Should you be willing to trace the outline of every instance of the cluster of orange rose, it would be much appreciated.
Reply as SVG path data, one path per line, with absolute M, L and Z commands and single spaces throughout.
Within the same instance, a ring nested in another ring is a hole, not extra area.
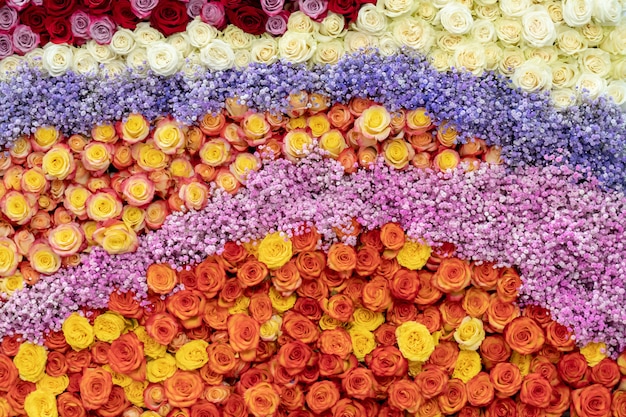
M 516 302 L 520 278 L 514 269 L 475 264 L 449 256 L 449 244 L 432 253 L 429 246 L 408 240 L 398 225 L 389 223 L 381 229 L 360 233 L 357 248 L 335 242 L 327 253 L 315 249 L 320 237 L 314 229 L 285 241 L 275 235 L 245 247 L 229 242 L 221 255 L 177 272 L 166 265 L 151 265 L 147 273 L 151 305 L 144 307 L 129 293 L 112 293 L 107 311 L 74 312 L 64 323 L 62 331 L 47 335 L 44 347 L 6 337 L 0 345 L 0 415 L 59 416 L 230 416 L 365 417 L 413 415 L 417 416 L 558 417 L 569 409 L 573 417 L 626 417 L 626 391 L 620 382 L 626 374 L 626 354 L 615 360 L 606 357 L 599 343 L 578 349 L 568 330 L 551 319 L 545 309 L 536 307 L 519 308 Z

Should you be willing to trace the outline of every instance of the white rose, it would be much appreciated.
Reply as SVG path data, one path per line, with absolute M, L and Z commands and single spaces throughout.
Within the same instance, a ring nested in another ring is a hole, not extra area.
M 5 81 L 9 80 L 16 73 L 18 69 L 24 62 L 24 58 L 16 55 L 12 55 L 0 60 L 0 80 Z
M 521 39 L 523 29 L 521 24 L 519 20 L 505 19 L 500 19 L 495 22 L 495 26 L 496 34 L 499 40 L 503 43 L 507 45 L 515 45 L 519 43 Z
M 488 6 L 497 4 L 498 0 L 474 0 L 477 5 L 480 6 Z
M 593 47 L 597 46 L 601 43 L 604 38 L 604 32 L 603 27 L 592 22 L 591 22 L 578 29 L 582 34 L 588 41 L 589 47 Z
M 440 10 L 437 17 L 444 29 L 453 34 L 460 35 L 468 33 L 472 27 L 473 23 L 472 15 L 470 9 L 465 6 L 458 3 L 450 3 Z
M 466 7 L 469 9 L 471 9 L 473 6 L 473 0 L 456 0 L 457 2 Z
M 523 15 L 522 20 L 523 31 L 522 32 L 522 36 L 526 42 L 530 45 L 538 48 L 551 45 L 554 43 L 557 35 L 555 26 L 546 9 L 542 6 L 536 5 L 531 8 L 528 12 Z
M 564 88 L 562 89 L 556 89 L 551 92 L 550 96 L 551 100 L 555 107 L 562 109 L 566 108 L 572 105 L 576 102 L 576 94 L 574 90 L 569 88 Z
M 458 69 L 463 68 L 475 75 L 479 75 L 484 70 L 486 63 L 486 59 L 484 47 L 480 42 L 470 42 L 462 42 L 453 54 L 453 66 Z
M 145 48 L 141 47 L 137 47 L 127 55 L 126 59 L 126 63 L 131 70 L 132 70 L 134 74 L 146 75 L 150 67 L 149 66 L 147 60 L 147 52 Z
M 501 17 L 500 9 L 496 3 L 491 5 L 478 6 L 473 9 L 475 13 L 478 18 L 488 20 L 492 22 Z
M 278 48 L 280 57 L 292 62 L 299 63 L 307 62 L 313 55 L 316 49 L 317 43 L 311 34 L 292 32 L 287 31 L 278 41 Z
M 488 70 L 495 70 L 497 67 L 503 56 L 503 50 L 499 47 L 497 43 L 493 42 L 491 43 L 484 44 L 485 56 L 485 68 Z
M 570 26 L 575 27 L 579 27 L 583 26 L 591 21 L 593 9 L 593 0 L 563 0 L 563 20 Z
M 568 61 L 557 61 L 551 65 L 552 75 L 552 82 L 553 86 L 557 88 L 572 87 L 575 83 L 577 79 L 578 75 L 578 67 L 576 63 Z
M 24 57 L 29 66 L 33 68 L 43 69 L 43 56 L 44 52 L 43 48 L 35 48 L 34 50 L 26 54 Z
M 612 68 L 611 75 L 613 79 L 618 80 L 622 80 L 626 79 L 626 58 L 622 57 L 612 59 Z
M 616 55 L 626 55 L 626 24 L 618 26 L 614 29 L 608 33 L 600 47 L 604 50 Z
M 588 44 L 588 40 L 583 37 L 577 30 L 564 27 L 564 30 L 560 31 L 557 37 L 556 42 L 559 48 L 563 54 L 568 55 L 573 55 L 587 49 Z
M 507 76 L 511 76 L 519 66 L 521 66 L 526 60 L 523 53 L 521 49 L 511 47 L 513 48 L 507 48 L 502 51 L 502 57 L 498 65 L 498 69 L 499 69 L 501 73 Z
M 437 16 L 438 10 L 431 2 L 427 1 L 421 1 L 418 5 L 416 12 L 418 16 L 428 22 L 433 22 Z
M 552 46 L 549 46 L 541 48 L 528 48 L 524 50 L 524 52 L 526 59 L 531 59 L 536 57 L 542 59 L 546 64 L 550 65 L 558 60 L 558 52 L 556 48 Z
M 382 33 L 387 29 L 388 24 L 387 17 L 378 10 L 374 4 L 365 4 L 360 9 L 355 24 L 356 30 L 358 30 L 365 33 L 374 35 Z
M 594 0 L 593 9 L 593 16 L 597 22 L 603 25 L 614 25 L 618 24 L 622 15 L 623 8 L 619 1 L 620 0 Z
M 167 38 L 167 43 L 175 48 L 183 58 L 184 57 L 188 56 L 194 49 L 192 45 L 190 44 L 188 35 L 185 33 L 176 33 Z
M 291 14 L 288 20 L 287 29 L 289 32 L 313 34 L 313 33 L 318 31 L 319 24 L 315 22 L 305 14 L 302 12 L 298 11 Z
M 494 24 L 490 21 L 485 19 L 479 19 L 475 21 L 475 22 L 471 30 L 471 34 L 472 38 L 481 43 L 488 43 L 493 42 L 497 40 Z
M 351 53 L 363 50 L 368 50 L 377 46 L 377 41 L 376 37 L 366 33 L 355 31 L 349 31 L 344 38 L 344 48 L 347 53 Z
M 157 42 L 148 46 L 147 51 L 147 61 L 152 71 L 159 75 L 168 76 L 172 75 L 178 71 L 182 63 L 182 57 L 180 52 L 173 46 L 165 42 Z
M 441 72 L 446 71 L 450 69 L 450 64 L 452 60 L 452 55 L 450 52 L 440 49 L 435 49 L 431 52 L 430 52 L 428 57 L 432 65 L 436 70 Z
M 626 110 L 626 81 L 613 81 L 609 83 L 605 91 L 608 96 L 613 99 L 614 103 L 619 106 L 624 110 Z
M 205 69 L 200 59 L 200 52 L 193 51 L 185 58 L 180 70 L 184 75 L 186 79 L 196 80 L 202 77 L 205 73 Z
M 562 5 L 560 1 L 556 2 L 557 1 L 546 4 L 546 7 L 547 11 L 551 18 L 554 23 L 559 23 L 563 21 L 563 16 Z
M 278 48 L 278 44 L 276 40 L 272 37 L 268 36 L 262 36 L 262 37 L 253 41 L 251 49 L 251 55 L 253 61 L 265 64 L 270 64 L 277 61 L 279 53 Z
M 525 91 L 530 92 L 536 92 L 542 90 L 549 90 L 551 87 L 552 74 L 551 69 L 545 62 L 538 58 L 534 58 L 525 62 L 516 69 L 512 76 L 512 81 L 515 86 L 520 88 Z
M 207 44 L 200 52 L 200 61 L 209 68 L 213 70 L 225 70 L 233 67 L 235 62 L 235 57 L 233 49 L 227 42 L 218 39 L 214 39 Z
M 128 69 L 122 60 L 115 60 L 110 62 L 103 64 L 100 70 L 100 75 L 105 77 L 114 78 L 118 77 L 127 72 Z
M 127 55 L 134 49 L 136 45 L 133 32 L 127 29 L 119 28 L 114 34 L 109 45 L 113 52 L 119 55 Z
M 255 36 L 245 32 L 241 29 L 234 25 L 228 25 L 224 30 L 222 34 L 222 40 L 226 42 L 234 49 L 248 49 L 251 45 L 255 38 Z
M 43 48 L 43 54 L 42 59 L 43 67 L 51 76 L 59 76 L 66 73 L 71 68 L 73 60 L 73 53 L 72 48 L 66 45 L 49 43 Z
M 99 63 L 87 49 L 79 48 L 74 49 L 74 54 L 72 66 L 72 70 L 76 73 L 82 75 L 89 75 L 94 76 L 98 74 L 99 70 Z
M 521 17 L 532 5 L 532 0 L 500 0 L 499 5 L 503 15 L 510 17 Z
M 100 63 L 105 63 L 110 62 L 118 58 L 117 54 L 107 45 L 100 45 L 93 40 L 89 40 L 85 46 L 86 48 L 96 60 Z
M 210 25 L 204 22 L 198 18 L 196 18 L 187 25 L 186 32 L 189 38 L 189 42 L 194 48 L 200 49 L 207 45 L 209 41 L 215 39 L 218 35 L 217 29 Z
M 343 55 L 345 51 L 343 41 L 336 39 L 328 42 L 322 42 L 318 43 L 313 59 L 314 63 L 326 65 L 327 64 L 336 64 Z
M 466 40 L 463 36 L 451 34 L 445 31 L 437 33 L 436 42 L 439 47 L 440 48 L 449 52 L 454 52 L 458 48 L 459 44 Z
M 611 62 L 609 53 L 596 48 L 588 49 L 579 54 L 578 58 L 579 64 L 583 72 L 588 72 L 604 78 L 609 73 L 611 66 Z
M 252 61 L 252 56 L 249 50 L 241 49 L 235 51 L 235 59 L 234 64 L 236 68 L 245 69 Z
M 448 4 L 457 0 L 430 0 L 432 3 L 435 8 L 440 9 L 444 7 Z M 430 1 L 429 0 L 425 0 L 428 1 Z
M 398 51 L 399 45 L 394 38 L 390 33 L 387 33 L 378 38 L 378 49 L 382 55 L 387 56 L 393 55 Z
M 135 41 L 139 46 L 145 47 L 152 43 L 161 41 L 165 38 L 159 31 L 155 29 L 150 26 L 149 22 L 142 22 L 136 25 L 138 26 L 134 29 Z
M 414 17 L 405 17 L 393 21 L 390 27 L 390 31 L 394 40 L 398 46 L 407 46 L 423 53 L 428 53 L 434 44 L 435 38 L 435 34 L 431 25 L 422 19 Z
M 348 30 L 345 27 L 345 18 L 341 15 L 335 13 L 329 12 L 327 16 L 324 18 L 319 27 L 319 33 L 316 34 L 316 39 L 319 41 L 327 41 L 344 36 Z
M 409 15 L 413 13 L 417 8 L 419 2 L 412 0 L 378 0 L 377 5 L 380 8 L 382 8 L 382 12 L 387 16 L 391 18 L 396 18 L 405 15 Z
M 588 95 L 591 99 L 595 99 L 606 90 L 607 86 L 607 80 L 595 74 L 589 73 L 584 73 L 579 76 L 576 82 L 575 87 L 578 92 L 582 94 Z

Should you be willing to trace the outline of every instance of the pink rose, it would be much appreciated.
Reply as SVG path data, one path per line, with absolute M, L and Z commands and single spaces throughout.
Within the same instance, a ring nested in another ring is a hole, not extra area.
M 18 25 L 15 29 L 12 35 L 13 47 L 16 52 L 20 54 L 25 54 L 35 49 L 39 45 L 40 39 L 39 34 L 33 32 L 29 26 L 23 25 Z
M 6 5 L 0 8 L 0 33 L 9 33 L 18 23 L 18 14 L 16 10 Z
M 206 4 L 206 0 L 189 0 L 187 4 L 187 12 L 189 16 L 193 19 L 201 15 L 203 6 Z
M 284 5 L 284 0 L 261 0 L 261 6 L 264 12 L 269 16 L 273 16 L 277 15 L 282 12 Z
M 203 6 L 201 12 L 200 16 L 202 21 L 215 27 L 219 29 L 223 28 L 226 24 L 225 10 L 223 5 L 219 2 L 214 1 L 208 3 Z
M 287 24 L 289 17 L 290 13 L 287 11 L 283 11 L 276 15 L 270 16 L 267 21 L 265 28 L 267 32 L 273 35 L 281 35 L 285 33 L 287 29 Z
M 113 35 L 115 32 L 116 26 L 112 19 L 108 16 L 100 16 L 102 17 L 92 18 L 91 17 L 89 26 L 88 31 L 89 36 L 99 44 L 101 45 L 110 43 Z
M 80 10 L 73 13 L 69 20 L 72 33 L 74 37 L 86 39 L 88 36 L 89 27 L 90 23 L 90 19 L 89 15 L 85 12 Z
M 135 15 L 141 19 L 145 19 L 151 16 L 152 10 L 158 5 L 158 0 L 131 0 L 130 2 L 132 11 Z
M 328 7 L 328 0 L 299 0 L 298 2 L 300 10 L 313 20 L 321 20 L 326 15 Z
M 13 49 L 13 43 L 10 35 L 4 34 L 0 34 L 0 59 L 2 59 L 9 56 L 13 54 L 14 50 Z
M 6 3 L 9 7 L 10 6 L 18 11 L 22 10 L 28 6 L 30 2 L 30 0 L 7 0 Z

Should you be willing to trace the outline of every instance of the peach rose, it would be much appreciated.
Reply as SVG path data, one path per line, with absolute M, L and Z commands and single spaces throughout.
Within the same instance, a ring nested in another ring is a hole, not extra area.
M 421 395 L 418 385 L 414 382 L 406 379 L 401 379 L 393 382 L 389 387 L 387 393 L 389 405 L 394 409 L 402 412 L 405 410 L 411 413 L 416 413 L 419 407 L 424 400 Z
M 460 411 L 467 403 L 467 396 L 466 385 L 459 379 L 450 379 L 444 388 L 441 394 L 437 399 L 441 410 L 445 415 L 451 415 Z
M 263 293 L 254 293 L 250 298 L 250 304 L 248 308 L 251 315 L 257 322 L 262 323 L 270 319 L 273 312 L 272 308 L 271 301 L 268 295 Z
M 545 342 L 545 335 L 543 330 L 533 319 L 526 317 L 518 317 L 506 325 L 503 332 L 506 341 L 513 350 L 523 355 L 532 354 L 538 352 Z
M 461 303 L 456 301 L 452 301 L 448 298 L 441 303 L 439 308 L 443 321 L 443 327 L 445 331 L 450 331 L 459 327 L 467 315 L 466 311 L 463 308 Z
M 346 174 L 352 174 L 357 171 L 358 165 L 357 155 L 352 148 L 347 148 L 340 152 L 337 158 L 338 162 L 341 164 Z
M 111 374 L 100 367 L 95 368 L 88 368 L 84 370 L 83 375 L 80 381 L 80 392 L 84 408 L 88 410 L 96 410 L 105 404 L 108 400 L 112 390 L 113 386 Z
M 208 359 L 208 363 L 212 371 L 220 375 L 226 375 L 232 372 L 238 364 L 238 360 L 235 352 L 231 346 L 225 343 L 211 343 L 207 349 Z
M 614 417 L 626 417 L 626 391 L 618 390 L 613 392 L 611 407 L 612 415 Z
M 340 399 L 340 394 L 337 385 L 331 381 L 325 380 L 323 381 L 317 381 L 311 385 L 306 395 L 306 402 L 309 409 L 316 414 L 320 414 L 332 408 Z
M 164 381 L 165 394 L 170 404 L 175 407 L 190 407 L 199 399 L 202 393 L 204 386 L 203 382 L 197 371 L 185 371 L 177 370 L 174 375 Z
M 272 283 L 277 290 L 284 296 L 288 296 L 298 289 L 302 283 L 302 279 L 295 261 L 292 259 L 281 267 L 270 272 Z
M 332 318 L 339 321 L 344 322 L 348 322 L 352 317 L 354 310 L 354 306 L 352 300 L 347 296 L 343 294 L 338 294 L 331 297 L 328 301 L 324 303 L 323 308 L 326 313 Z
M 151 264 L 146 271 L 146 280 L 149 289 L 158 294 L 168 294 L 173 290 L 177 283 L 177 276 L 175 271 L 167 264 Z
M 244 402 L 250 413 L 256 417 L 264 417 L 273 415 L 277 410 L 281 400 L 276 388 L 271 384 L 267 382 L 260 382 L 244 392 Z
M 352 114 L 347 106 L 339 103 L 332 106 L 329 110 L 327 115 L 331 125 L 343 131 L 347 130 L 347 128 L 353 124 L 354 119 Z
M 573 408 L 578 416 L 579 417 L 609 417 L 611 413 L 611 393 L 608 388 L 598 384 L 594 384 L 584 388 L 575 390 L 572 392 L 571 399 Z

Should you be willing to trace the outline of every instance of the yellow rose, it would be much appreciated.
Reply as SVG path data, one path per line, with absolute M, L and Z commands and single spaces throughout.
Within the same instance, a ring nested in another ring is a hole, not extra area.
M 261 340 L 268 342 L 272 341 L 276 341 L 279 336 L 281 335 L 282 319 L 279 315 L 273 315 L 269 320 L 263 323 L 260 327 L 260 336 Z
M 209 193 L 209 189 L 205 183 L 197 181 L 193 181 L 189 183 L 182 185 L 179 191 L 179 196 L 184 202 L 186 207 L 190 209 L 199 210 L 203 209 L 208 201 Z
M 51 249 L 47 244 L 40 242 L 36 243 L 30 248 L 28 256 L 31 265 L 36 271 L 46 275 L 50 275 L 59 270 L 61 263 L 61 257 Z
M 410 160 L 415 156 L 415 152 L 413 149 L 402 137 L 398 139 L 393 139 L 385 141 L 383 148 L 383 155 L 387 164 L 397 169 L 402 169 L 408 166 Z
M 306 131 L 299 129 L 288 131 L 288 133 L 283 137 L 283 151 L 286 158 L 295 163 L 298 159 L 307 155 L 311 149 L 313 143 L 313 139 Z
M 121 214 L 123 206 L 119 198 L 112 192 L 101 191 L 94 194 L 89 197 L 86 202 L 86 212 L 89 218 L 98 222 L 102 222 L 119 217 Z
M 0 279 L 0 292 L 3 292 L 9 296 L 12 296 L 14 292 L 24 287 L 24 282 L 23 277 L 19 272 L 7 278 Z
M 149 133 L 149 124 L 143 116 L 139 114 L 131 114 L 125 121 L 121 123 L 121 127 L 120 132 L 123 140 L 131 144 L 143 141 L 147 137 Z
M 43 390 L 37 389 L 26 396 L 24 404 L 24 410 L 29 417 L 58 417 L 58 414 L 56 398 L 54 394 Z
M 172 120 L 164 119 L 157 123 L 156 128 L 153 134 L 153 138 L 155 145 L 167 155 L 175 155 L 185 144 L 185 136 L 182 128 L 179 123 Z
M 408 361 L 408 372 L 411 377 L 415 377 L 420 373 L 422 372 L 423 363 L 418 361 Z
M 9 191 L 2 199 L 0 206 L 3 214 L 12 222 L 18 225 L 23 225 L 27 223 L 36 212 L 36 208 L 24 195 L 17 191 Z
M 385 317 L 383 313 L 378 312 L 374 312 L 368 309 L 360 307 L 354 311 L 353 316 L 353 323 L 354 325 L 365 329 L 369 331 L 374 331 L 381 325 L 385 322 Z
M 606 351 L 606 347 L 605 343 L 599 343 L 593 342 L 589 343 L 580 349 L 580 353 L 584 356 L 589 366 L 592 367 L 596 366 L 598 363 L 607 357 Z
M 514 350 L 509 361 L 514 364 L 519 368 L 520 372 L 523 377 L 530 373 L 530 367 L 533 357 L 533 356 L 529 354 L 525 355 L 520 354 Z
M 60 132 L 56 128 L 52 127 L 38 127 L 33 136 L 36 147 L 35 151 L 46 151 L 52 147 L 61 137 Z
M 461 350 L 456 361 L 452 378 L 456 378 L 461 380 L 466 383 L 481 371 L 482 367 L 480 355 L 476 351 L 470 350 Z
M 23 191 L 28 192 L 39 194 L 45 190 L 48 183 L 45 177 L 44 173 L 40 167 L 34 167 L 23 172 L 21 182 L 21 187 Z
M 362 327 L 358 326 L 352 326 L 348 331 L 351 339 L 353 348 L 353 352 L 356 357 L 359 361 L 363 361 L 366 355 L 372 352 L 376 347 L 376 343 L 375 338 L 373 333 L 366 329 Z
M 122 220 L 128 227 L 132 228 L 135 232 L 139 232 L 141 230 L 145 227 L 145 220 L 146 214 L 145 210 L 140 208 L 128 205 L 124 207 L 122 214 Z
M 250 304 L 250 298 L 245 296 L 246 295 L 242 295 L 237 298 L 232 306 L 228 308 L 228 311 L 231 315 L 239 313 L 246 313 L 248 312 L 248 308 Z
M 14 364 L 18 370 L 19 375 L 22 380 L 35 383 L 43 378 L 45 371 L 47 356 L 47 351 L 44 347 L 28 342 L 21 344 L 16 355 L 13 359 Z
M 343 326 L 343 322 L 340 321 L 329 316 L 325 314 L 324 314 L 319 321 L 319 327 L 323 330 L 332 330 Z
M 64 207 L 68 210 L 74 214 L 79 217 L 86 215 L 86 201 L 92 194 L 88 189 L 81 185 L 71 184 L 66 188 L 65 193 L 65 198 L 63 202 Z
M 100 227 L 93 232 L 93 240 L 101 246 L 108 254 L 121 254 L 135 251 L 139 245 L 139 243 L 137 235 L 133 229 L 129 227 L 123 222 L 118 221 L 107 227 Z
M 169 156 L 162 151 L 156 148 L 151 144 L 138 143 L 137 146 L 136 156 L 134 151 L 133 156 L 136 160 L 138 165 L 146 171 L 155 171 L 165 169 L 169 163 Z
M 249 173 L 253 171 L 257 171 L 261 167 L 261 163 L 260 159 L 256 156 L 248 152 L 238 153 L 233 163 L 230 164 L 229 170 L 239 181 L 243 183 L 246 179 Z
M 194 174 L 194 169 L 190 162 L 185 158 L 178 158 L 173 160 L 169 168 L 170 173 L 173 177 L 184 178 L 191 178 Z
M 94 221 L 88 221 L 81 224 L 81 228 L 83 231 L 86 239 L 89 245 L 93 245 L 97 243 L 93 240 L 93 235 L 95 231 L 98 227 L 98 224 Z
M 388 137 L 391 131 L 391 116 L 385 108 L 381 106 L 374 105 L 363 111 L 361 115 L 355 122 L 355 126 L 360 133 L 367 139 L 373 139 L 378 141 L 382 141 Z
M 69 149 L 66 145 L 55 145 L 49 150 L 45 154 L 42 161 L 42 169 L 48 180 L 55 179 L 64 180 L 75 170 L 75 161 Z
M 442 145 L 446 147 L 452 147 L 456 142 L 458 136 L 458 132 L 455 127 L 448 122 L 443 122 L 437 129 L 437 138 Z
M 293 255 L 292 242 L 282 234 L 277 232 L 268 235 L 263 238 L 258 247 L 258 257 L 259 261 L 265 264 L 269 269 L 277 269 L 285 265 L 290 260 Z
M 331 126 L 327 116 L 323 112 L 315 115 L 311 116 L 307 119 L 307 124 L 311 131 L 313 137 L 319 137 L 329 131 Z
M 213 167 L 217 167 L 225 164 L 231 159 L 231 146 L 229 142 L 224 139 L 212 139 L 203 145 L 200 150 L 199 155 L 203 163 Z
M 205 340 L 193 340 L 186 343 L 177 350 L 175 356 L 178 368 L 185 371 L 189 371 L 201 368 L 203 366 L 208 362 L 208 358 L 207 349 L 209 345 Z
M 110 374 L 111 374 L 112 379 L 112 383 L 121 387 L 125 387 L 129 385 L 134 380 L 127 375 L 115 372 L 110 366 L 109 364 L 105 364 L 102 368 Z
M 399 264 L 404 267 L 411 270 L 417 270 L 423 268 L 426 264 L 431 254 L 431 247 L 425 244 L 413 241 L 406 241 L 405 243 L 398 253 L 396 257 Z
M 138 415 L 140 416 L 138 417 L 162 417 L 160 414 L 155 411 L 147 410 Z
M 273 285 L 269 291 L 269 296 L 272 306 L 275 311 L 279 313 L 283 313 L 289 310 L 294 306 L 297 299 L 296 294 L 292 294 L 287 297 L 283 297 Z
M 124 198 L 128 204 L 139 207 L 151 203 L 154 197 L 156 187 L 154 182 L 150 180 L 145 173 L 138 173 L 127 178 L 122 182 L 121 191 Z
M 94 140 L 99 142 L 110 143 L 114 143 L 118 138 L 116 131 L 113 125 L 109 124 L 102 124 L 104 125 L 99 125 L 93 128 L 91 133 Z
M 406 117 L 406 122 L 407 128 L 415 131 L 428 129 L 432 123 L 431 119 L 428 115 L 425 108 L 419 108 L 414 110 L 407 112 Z
M 348 147 L 345 139 L 343 135 L 340 131 L 336 129 L 332 129 L 322 135 L 319 141 L 319 146 L 321 148 L 329 153 L 332 158 L 337 158 L 342 151 Z
M 485 331 L 483 327 L 483 323 L 480 319 L 467 316 L 462 321 L 460 325 L 456 330 L 454 334 L 454 337 L 458 344 L 461 350 L 477 350 L 485 338 Z
M 241 184 L 237 179 L 230 171 L 226 170 L 220 170 L 217 175 L 215 179 L 215 183 L 221 188 L 227 192 L 232 194 L 238 190 Z
M 12 409 L 5 397 L 0 397 L 0 417 L 8 417 L 11 415 Z
M 436 340 L 430 333 L 425 325 L 414 321 L 406 321 L 396 328 L 396 336 L 399 349 L 404 357 L 412 361 L 418 361 L 425 362 L 431 355 L 435 348 Z
M 112 150 L 111 145 L 104 144 L 99 142 L 90 142 L 81 153 L 81 161 L 84 167 L 89 171 L 105 171 L 109 166 L 112 159 Z
M 271 127 L 265 118 L 263 114 L 257 113 L 253 113 L 243 119 L 241 126 L 245 135 L 250 139 L 254 140 L 258 140 L 262 139 L 266 137 L 270 131 Z
M 168 347 L 159 343 L 148 334 L 146 329 L 144 326 L 140 326 L 133 330 L 137 336 L 139 340 L 143 343 L 145 355 L 149 357 L 154 359 L 159 358 L 165 356 Z
M 302 116 L 300 117 L 295 117 L 290 119 L 285 126 L 288 131 L 299 129 L 305 129 L 307 126 L 306 118 Z
M 88 348 L 94 341 L 94 329 L 86 318 L 76 313 L 72 313 L 64 322 L 62 326 L 62 330 L 67 343 L 75 350 L 80 350 Z
M 69 377 L 65 374 L 54 377 L 47 374 L 44 375 L 36 384 L 37 389 L 43 391 L 48 392 L 54 395 L 59 395 L 64 392 L 69 385 Z
M 143 394 L 145 389 L 148 385 L 148 381 L 139 382 L 133 380 L 129 385 L 123 387 L 125 394 L 128 400 L 134 405 L 138 407 L 145 407 L 144 398 Z
M 20 159 L 27 158 L 31 151 L 32 147 L 30 142 L 27 137 L 23 136 L 17 139 L 13 144 L 12 148 L 9 151 L 11 157 L 16 159 Z
M 69 256 L 78 252 L 84 241 L 83 233 L 79 225 L 73 222 L 71 223 L 61 224 L 50 231 L 48 238 L 48 242 L 55 253 L 61 256 Z
M 171 354 L 167 353 L 162 357 L 148 361 L 146 370 L 147 380 L 152 383 L 156 383 L 161 382 L 169 378 L 176 372 L 177 368 L 177 363 L 175 358 Z
M 16 272 L 18 265 L 22 258 L 22 256 L 18 254 L 18 249 L 14 241 L 6 237 L 2 237 L 0 240 L 0 276 L 4 277 L 13 275 Z
M 126 327 L 126 323 L 123 317 L 117 313 L 113 312 L 106 312 L 95 318 L 93 330 L 96 338 L 99 340 L 110 343 L 119 338 Z

